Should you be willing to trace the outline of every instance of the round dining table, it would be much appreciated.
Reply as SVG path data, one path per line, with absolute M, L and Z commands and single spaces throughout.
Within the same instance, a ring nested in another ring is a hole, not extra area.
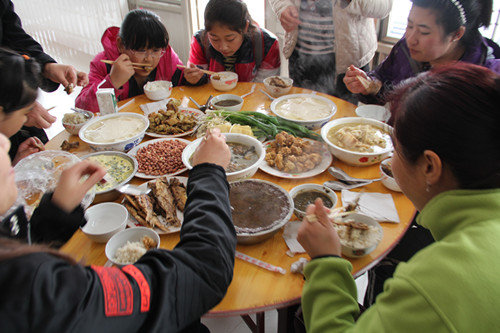
M 298 254 L 292 257 L 286 254 L 288 249 L 283 237 L 282 229 L 271 238 L 255 245 L 237 245 L 237 251 L 270 264 L 278 266 L 287 270 L 286 274 L 269 271 L 248 262 L 235 259 L 234 276 L 224 299 L 205 316 L 218 317 L 240 315 L 254 332 L 264 332 L 264 311 L 278 309 L 278 331 L 286 332 L 289 313 L 286 312 L 288 307 L 299 303 L 304 282 L 303 275 L 290 272 L 290 265 L 302 257 L 308 258 L 307 254 Z M 411 223 L 416 210 L 411 202 L 401 193 L 388 190 L 378 181 L 362 187 L 365 192 L 391 193 L 401 223 L 381 223 L 383 230 L 383 238 L 375 250 L 369 254 L 357 259 L 347 258 L 353 265 L 352 275 L 358 277 L 379 262 L 399 241 Z M 108 262 L 105 253 L 105 244 L 92 242 L 79 229 L 61 250 L 88 265 L 104 265 Z M 228 93 L 238 95 L 243 95 L 253 91 L 245 97 L 242 110 L 257 111 L 270 114 L 271 99 L 263 93 L 264 85 L 260 83 L 241 83 Z M 195 104 L 188 97 L 203 105 L 209 96 L 225 93 L 214 90 L 210 84 L 202 86 L 194 87 L 182 86 L 173 88 L 171 97 L 181 100 L 181 105 L 194 108 Z M 260 170 L 252 178 L 265 180 L 275 183 L 288 191 L 299 184 L 312 183 L 321 184 L 335 178 L 325 171 L 316 176 L 303 179 L 292 179 L 275 177 Z M 289 93 L 311 93 L 326 97 L 336 104 L 337 110 L 332 118 L 355 116 L 355 106 L 338 98 L 306 89 L 293 87 Z M 80 157 L 91 152 L 90 148 L 76 136 L 63 131 L 47 143 L 46 148 L 58 150 L 63 140 L 80 142 L 79 147 L 70 151 Z M 362 178 L 379 178 L 379 165 L 360 167 L 350 166 L 334 158 L 332 164 L 343 169 L 351 176 Z M 118 103 L 124 106 L 119 112 L 133 112 L 143 114 L 140 105 L 151 102 L 144 94 Z M 179 242 L 179 233 L 162 235 L 160 248 L 171 249 Z M 136 185 L 146 181 L 135 177 L 131 182 Z M 251 320 L 249 314 L 256 314 L 256 323 Z M 339 198 L 337 205 L 340 206 L 340 192 L 335 192 Z M 189 140 L 194 140 L 194 137 L 184 137 Z M 145 136 L 144 140 L 155 139 Z M 187 172 L 180 175 L 187 176 Z

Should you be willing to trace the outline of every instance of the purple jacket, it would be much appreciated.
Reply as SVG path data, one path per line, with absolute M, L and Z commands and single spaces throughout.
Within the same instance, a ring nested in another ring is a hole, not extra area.
M 387 58 L 374 70 L 368 73 L 369 76 L 377 79 L 383 83 L 381 90 L 375 95 L 358 95 L 361 102 L 369 104 L 385 104 L 386 100 L 386 93 L 392 90 L 394 86 L 405 80 L 430 69 L 430 65 L 427 63 L 418 62 L 412 59 L 404 37 L 395 44 Z M 470 63 L 480 65 L 488 68 L 495 72 L 500 74 L 500 48 L 493 41 L 483 38 L 480 42 L 474 46 L 467 49 L 460 61 L 464 61 Z

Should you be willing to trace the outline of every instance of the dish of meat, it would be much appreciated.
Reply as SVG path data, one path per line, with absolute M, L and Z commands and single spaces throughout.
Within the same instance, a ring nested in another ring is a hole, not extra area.
M 319 148 L 315 154 L 319 156 L 320 160 L 318 163 L 314 163 L 314 166 L 308 168 L 304 171 L 297 171 L 297 169 L 284 168 L 280 167 L 281 171 L 276 165 L 272 165 L 265 159 L 260 165 L 260 169 L 265 172 L 272 175 L 283 178 L 294 179 L 301 179 L 315 176 L 320 174 L 323 172 L 331 165 L 333 158 L 325 145 L 314 140 L 302 138 L 300 139 L 304 141 L 313 144 L 317 144 Z M 274 140 L 263 143 L 266 150 L 270 147 L 275 146 L 275 140 Z M 300 155 L 299 155 L 298 161 L 300 161 Z M 276 160 L 274 159 L 271 163 L 272 163 Z M 311 158 L 306 158 L 309 160 Z
M 150 193 L 137 196 L 126 195 L 122 203 L 126 207 L 129 212 L 129 218 L 126 224 L 130 227 L 148 227 L 153 229 L 159 234 L 168 234 L 178 232 L 181 228 L 183 220 L 183 213 L 184 207 L 187 197 L 186 193 L 187 177 L 161 177 L 142 184 L 140 187 L 144 188 L 148 187 L 152 189 Z
M 198 120 L 204 115 L 201 111 L 191 108 L 179 107 L 178 110 L 162 110 L 148 115 L 148 119 L 150 120 L 150 125 L 146 133 L 149 137 L 166 138 L 183 137 L 194 133 L 197 127 Z

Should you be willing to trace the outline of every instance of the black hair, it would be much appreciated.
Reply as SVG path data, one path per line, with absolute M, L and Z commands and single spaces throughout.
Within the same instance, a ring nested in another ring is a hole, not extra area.
M 460 39 L 460 43 L 466 47 L 476 44 L 481 37 L 479 30 L 480 27 L 488 27 L 490 23 L 492 12 L 493 0 L 456 0 L 463 8 L 466 21 L 464 25 L 461 17 L 460 12 L 456 5 L 450 0 L 411 0 L 413 5 L 424 8 L 429 8 L 435 11 L 437 18 L 437 23 L 444 28 L 445 37 L 458 30 L 463 24 L 466 28 L 464 36 Z
M 500 104 L 500 76 L 489 69 L 468 63 L 459 62 L 452 65 L 440 66 L 407 81 L 395 90 L 391 102 L 391 110 L 395 115 L 394 135 L 396 148 L 408 162 L 415 163 L 425 150 L 434 151 L 453 174 L 461 188 L 470 189 L 500 188 L 500 114 L 497 109 Z
M 154 49 L 152 48 L 162 49 L 167 47 L 169 43 L 169 36 L 165 26 L 162 23 L 158 15 L 150 11 L 142 9 L 136 9 L 129 12 L 125 17 L 120 29 L 119 35 L 125 48 L 131 50 Z
M 27 56 L 23 56 L 7 48 L 0 48 L 0 105 L 3 109 L 3 114 L 8 114 L 23 108 L 35 102 L 38 95 L 38 88 L 40 84 L 41 73 L 39 64 L 34 60 Z
M 256 28 L 250 15 L 246 4 L 240 0 L 210 0 L 206 6 L 204 15 L 205 25 L 205 31 L 210 31 L 216 23 L 226 26 L 231 30 L 236 31 L 243 34 L 248 22 L 248 29 L 247 34 L 256 29 Z

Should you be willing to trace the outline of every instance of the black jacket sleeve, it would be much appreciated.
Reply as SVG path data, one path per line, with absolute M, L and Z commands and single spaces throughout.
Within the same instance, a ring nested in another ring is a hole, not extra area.
M 231 216 L 229 200 L 229 188 L 223 169 L 213 165 L 205 164 L 194 167 L 191 171 L 188 183 L 188 196 L 179 244 L 172 251 L 160 249 L 148 251 L 137 263 L 123 268 L 85 267 L 73 265 L 62 259 L 46 253 L 37 253 L 3 261 L 0 267 L 0 287 L 2 294 L 0 301 L 0 320 L 4 328 L 18 332 L 28 331 L 45 332 L 63 331 L 80 332 L 177 332 L 184 329 L 221 301 L 232 279 L 236 238 Z
M 21 20 L 14 10 L 14 6 L 11 0 L 1 0 L 0 5 L 0 12 L 1 28 L 0 35 L 2 47 L 7 47 L 20 53 L 25 54 L 35 59 L 40 64 L 42 71 L 46 63 L 55 63 L 56 61 L 44 52 L 42 46 L 26 33 L 22 27 Z M 43 80 L 41 88 L 46 91 L 55 91 L 60 84 L 44 78 Z

